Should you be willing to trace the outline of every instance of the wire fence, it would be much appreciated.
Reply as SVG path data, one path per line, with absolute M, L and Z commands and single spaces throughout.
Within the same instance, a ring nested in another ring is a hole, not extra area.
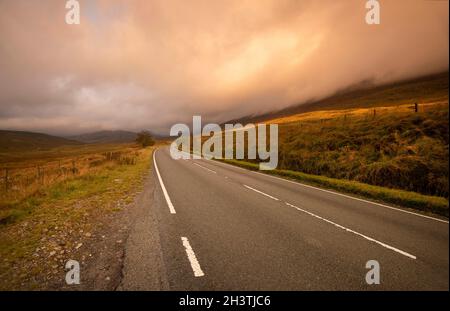
M 16 199 L 27 195 L 49 185 L 89 173 L 94 172 L 106 166 L 121 165 L 135 165 L 140 152 L 136 148 L 122 151 L 107 152 L 76 157 L 66 158 L 41 164 L 10 168 L 11 167 L 0 168 L 1 175 L 0 180 L 0 202 L 6 199 Z

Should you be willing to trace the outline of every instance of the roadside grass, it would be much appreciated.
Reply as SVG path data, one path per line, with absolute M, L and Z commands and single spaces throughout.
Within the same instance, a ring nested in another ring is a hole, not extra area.
M 93 144 L 71 145 L 67 145 L 55 147 L 55 148 L 38 150 L 34 149 L 27 149 L 15 151 L 6 151 L 0 152 L 0 162 L 1 168 L 9 168 L 13 169 L 17 167 L 28 166 L 32 163 L 34 165 L 40 165 L 48 163 L 50 161 L 56 161 L 69 158 L 80 157 L 93 154 L 97 154 L 107 152 L 112 152 L 124 150 L 126 147 L 134 148 L 136 144 L 130 143 L 126 144 Z
M 141 189 L 143 178 L 149 171 L 151 164 L 151 156 L 153 148 L 140 149 L 135 148 L 134 153 L 136 160 L 131 163 L 116 161 L 99 167 L 84 174 L 49 185 L 22 199 L 1 206 L 0 243 L 0 290 L 6 289 L 41 288 L 51 274 L 57 273 L 64 263 L 68 254 L 77 250 L 84 233 L 95 231 L 96 219 L 110 213 L 119 211 L 133 200 L 135 193 Z
M 118 164 L 132 164 L 136 161 L 136 157 L 139 149 L 135 144 L 116 144 L 114 145 L 92 145 L 70 146 L 59 147 L 54 149 L 37 151 L 33 150 L 18 152 L 10 152 L 8 157 L 0 156 L 0 224 L 4 222 L 3 211 L 8 209 L 15 204 L 20 203 L 27 205 L 32 205 L 34 198 L 33 194 L 38 194 L 48 187 L 66 180 L 71 180 L 98 171 L 103 170 L 109 166 L 114 166 Z M 26 201 L 31 198 L 30 202 Z
M 419 193 L 428 196 L 442 197 L 448 200 L 449 194 L 449 110 L 448 101 L 421 105 L 416 113 L 413 104 L 393 107 L 360 108 L 344 110 L 316 111 L 272 120 L 265 123 L 278 123 L 278 169 L 299 172 L 342 180 L 350 180 L 364 184 Z M 257 163 L 259 159 L 248 159 L 246 154 L 245 162 Z M 248 135 L 246 135 L 244 147 L 248 145 Z M 203 137 L 204 141 L 209 137 Z
M 436 214 L 447 217 L 449 216 L 449 204 L 448 200 L 442 197 L 430 196 L 408 191 L 393 189 L 361 183 L 356 181 L 337 179 L 323 176 L 313 175 L 295 171 L 287 170 L 277 170 L 259 171 L 264 173 L 283 177 L 311 185 L 318 186 L 340 191 L 347 193 L 354 194 L 376 201 L 395 204 L 399 206 Z M 255 163 L 250 163 L 245 161 L 235 160 L 221 160 L 221 161 L 244 168 L 255 171 L 259 170 L 259 165 Z

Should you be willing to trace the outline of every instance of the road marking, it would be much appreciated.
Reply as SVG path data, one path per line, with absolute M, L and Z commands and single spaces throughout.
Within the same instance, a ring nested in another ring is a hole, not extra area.
M 206 167 L 194 162 L 193 164 L 198 166 L 202 168 L 215 174 L 217 173 L 217 172 Z
M 298 210 L 316 218 L 322 220 L 335 226 L 348 232 L 352 233 L 365 239 L 378 244 L 386 248 L 394 251 L 412 259 L 417 259 L 417 257 L 413 255 L 394 247 L 367 236 L 351 229 L 345 227 L 327 219 L 300 208 L 296 206 L 289 203 L 285 202 L 285 204 Z
M 279 199 L 263 192 L 253 188 L 249 186 L 244 184 L 243 186 L 258 193 L 268 197 L 276 201 L 279 201 Z
M 155 170 L 157 174 L 158 179 L 162 189 L 165 199 L 169 208 L 171 214 L 176 214 L 175 208 L 174 207 L 169 196 L 167 191 L 165 187 L 159 171 L 158 168 L 156 161 L 156 151 L 158 150 L 155 150 L 153 154 L 153 158 Z
M 190 244 L 188 239 L 185 237 L 181 237 L 182 242 L 186 252 L 187 256 L 192 268 L 195 277 L 200 277 L 204 276 L 204 272 L 202 270 L 194 252 Z
M 397 211 L 429 219 L 444 223 L 449 223 L 449 221 L 417 213 L 409 211 L 379 203 L 362 199 L 348 195 L 347 195 L 333 191 L 328 190 L 308 185 L 302 183 L 289 180 L 274 176 L 258 172 L 253 171 L 249 171 L 251 172 L 265 176 L 281 180 L 290 183 L 314 189 L 333 194 L 352 199 L 371 204 L 378 205 L 378 206 Z
M 204 158 L 201 160 L 210 161 L 211 161 L 211 163 L 223 164 L 224 165 L 229 166 L 233 168 L 234 168 L 248 172 L 249 172 L 249 170 L 238 166 L 226 163 L 219 160 L 215 160 L 205 159 Z
M 390 206 L 384 204 L 366 200 L 352 196 L 333 191 L 328 190 L 312 186 L 304 184 L 300 182 L 293 181 L 279 177 L 255 171 L 248 170 L 238 166 L 226 163 L 219 161 L 215 161 L 214 163 L 222 164 L 228 166 L 241 170 L 248 172 L 257 174 L 271 178 L 277 179 L 283 181 L 297 185 L 310 188 L 329 193 L 352 199 L 382 207 L 400 212 L 416 216 L 432 220 L 448 224 L 449 221 L 430 216 L 429 216 Z

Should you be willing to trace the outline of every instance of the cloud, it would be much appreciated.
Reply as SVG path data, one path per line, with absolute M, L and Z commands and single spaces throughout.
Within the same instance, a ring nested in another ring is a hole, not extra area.
M 368 79 L 380 83 L 448 70 L 448 1 L 381 1 L 381 25 L 370 26 L 365 23 L 365 2 L 360 0 L 333 1 L 293 0 L 237 0 L 219 1 L 81 0 L 81 25 L 65 25 L 65 1 L 55 0 L 40 1 L 2 0 L 0 7 L 0 128 L 42 131 L 57 134 L 71 134 L 100 129 L 149 129 L 165 134 L 173 123 L 190 121 L 195 113 L 207 120 L 219 122 L 246 115 L 261 113 L 328 96 L 340 89 Z

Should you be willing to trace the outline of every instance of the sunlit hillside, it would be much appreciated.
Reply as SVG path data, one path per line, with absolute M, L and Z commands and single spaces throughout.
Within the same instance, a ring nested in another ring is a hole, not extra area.
M 267 123 L 280 123 L 280 137 L 279 168 L 295 170 L 307 173 L 339 178 L 355 180 L 370 184 L 419 192 L 425 194 L 448 197 L 448 179 L 449 175 L 448 158 L 448 102 L 418 105 L 418 113 L 413 105 L 311 112 L 272 120 Z

